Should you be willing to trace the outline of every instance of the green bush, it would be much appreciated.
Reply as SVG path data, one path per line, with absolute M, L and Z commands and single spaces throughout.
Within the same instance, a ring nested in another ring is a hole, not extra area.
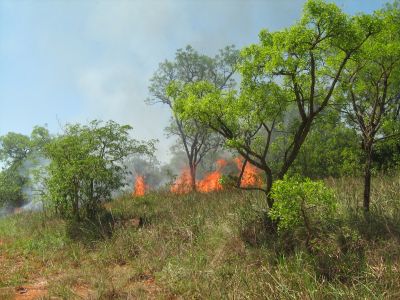
M 308 233 L 325 218 L 332 218 L 336 209 L 336 199 L 333 190 L 329 188 L 321 181 L 313 181 L 308 178 L 304 179 L 297 177 L 286 177 L 282 180 L 276 181 L 273 186 L 271 195 L 275 202 L 269 213 L 270 218 L 278 223 L 278 231 L 287 230 L 292 230 L 299 227 L 305 228 Z

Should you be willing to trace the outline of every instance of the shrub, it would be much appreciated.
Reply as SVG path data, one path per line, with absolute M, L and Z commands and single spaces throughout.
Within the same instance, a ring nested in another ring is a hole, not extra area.
M 269 211 L 269 215 L 273 221 L 278 222 L 278 231 L 287 230 L 292 230 L 301 227 L 305 228 L 310 235 L 314 227 L 318 225 L 325 218 L 331 218 L 336 210 L 336 199 L 333 190 L 329 188 L 321 181 L 313 181 L 308 178 L 304 179 L 297 177 L 286 177 L 282 180 L 279 180 L 274 183 L 271 196 L 275 201 L 273 206 Z
M 53 204 L 56 212 L 65 218 L 79 221 L 84 218 L 95 219 L 97 214 L 101 209 L 101 203 L 105 200 L 110 199 L 113 192 L 124 186 L 124 177 L 126 173 L 126 166 L 124 166 L 124 160 L 133 154 L 152 154 L 154 150 L 153 142 L 143 143 L 130 138 L 129 132 L 132 128 L 128 125 L 123 125 L 110 121 L 104 124 L 100 121 L 95 120 L 86 125 L 75 124 L 66 126 L 64 133 L 51 141 L 45 148 L 46 158 L 51 161 L 47 169 L 48 174 L 45 183 L 46 198 Z

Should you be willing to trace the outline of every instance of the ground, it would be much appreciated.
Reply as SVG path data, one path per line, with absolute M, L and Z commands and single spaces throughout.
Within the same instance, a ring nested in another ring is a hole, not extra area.
M 400 299 L 400 293 L 400 223 L 400 177 L 374 179 L 372 214 L 366 219 L 358 208 L 362 200 L 362 186 L 360 181 L 348 178 L 326 180 L 327 184 L 335 190 L 339 203 L 336 219 L 329 226 L 327 231 L 321 231 L 314 241 L 314 252 L 310 253 L 305 247 L 301 229 L 297 234 L 282 233 L 278 235 L 267 232 L 263 218 L 266 206 L 264 196 L 256 192 L 231 190 L 207 194 L 174 195 L 168 192 L 151 193 L 143 197 L 133 198 L 129 195 L 114 200 L 106 206 L 114 221 L 112 233 L 83 226 L 77 231 L 71 231 L 71 223 L 48 213 L 19 213 L 0 220 L 0 299 L 217 299 L 224 298 L 247 299 L 271 298 L 275 299 Z

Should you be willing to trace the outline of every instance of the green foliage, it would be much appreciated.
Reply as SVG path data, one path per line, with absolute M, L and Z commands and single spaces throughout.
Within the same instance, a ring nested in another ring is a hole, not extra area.
M 30 136 L 12 132 L 0 137 L 0 161 L 4 162 L 4 170 L 0 172 L 0 206 L 3 204 L 7 204 L 18 205 L 24 203 L 25 197 L 23 190 L 30 183 L 30 173 L 34 167 L 38 164 L 40 159 L 43 158 L 43 147 L 49 142 L 51 138 L 48 131 L 45 127 L 36 126 L 32 131 Z
M 53 205 L 56 211 L 64 217 L 80 219 L 80 208 L 82 208 L 85 217 L 94 218 L 99 208 L 101 201 L 109 200 L 112 192 L 123 186 L 124 173 L 125 169 L 123 162 L 128 156 L 136 153 L 153 154 L 154 146 L 152 142 L 147 144 L 131 139 L 129 135 L 130 126 L 126 125 L 122 126 L 112 121 L 105 123 L 96 120 L 87 125 L 74 124 L 66 126 L 64 133 L 56 138 L 46 146 L 45 153 L 51 162 L 48 168 L 48 176 L 45 181 L 46 197 Z
M 322 219 L 331 219 L 334 215 L 336 207 L 336 199 L 333 190 L 329 188 L 321 181 L 312 181 L 308 178 L 304 179 L 297 177 L 290 178 L 286 176 L 283 180 L 276 181 L 272 189 L 272 196 L 275 201 L 273 206 L 268 213 L 272 220 L 278 221 L 278 230 L 292 230 L 300 226 L 306 228 L 308 232 L 312 230 L 320 223 Z
M 153 76 L 149 87 L 150 97 L 147 101 L 149 104 L 162 103 L 169 106 L 171 111 L 177 99 L 184 97 L 184 89 L 187 84 L 193 83 L 210 82 L 215 89 L 221 89 L 227 87 L 235 87 L 235 81 L 233 77 L 236 70 L 236 63 L 239 58 L 239 51 L 234 48 L 234 46 L 229 46 L 219 51 L 218 55 L 211 57 L 198 52 L 190 46 L 185 47 L 187 48 L 177 50 L 173 61 L 165 61 L 159 65 L 158 69 Z M 184 119 L 174 112 L 169 122 L 171 123 L 164 129 L 169 137 L 174 136 L 179 138 L 179 148 L 186 153 L 191 176 L 193 188 L 195 188 L 196 171 L 203 158 L 209 153 L 216 150 L 221 144 L 221 138 L 203 124 L 194 120 Z
M 36 157 L 40 154 L 43 148 L 51 139 L 48 131 L 45 127 L 35 126 L 32 131 L 30 137 L 22 134 L 11 132 L 1 137 L 0 138 L 0 160 L 6 162 L 7 166 L 20 166 L 27 158 L 32 159 Z
M 364 170 L 364 197 L 363 206 L 365 211 L 369 211 L 370 205 L 370 198 L 371 172 L 373 165 L 373 152 L 377 144 L 386 142 L 390 139 L 395 139 L 398 144 L 400 140 L 399 121 L 399 101 L 400 67 L 399 55 L 400 51 L 400 10 L 395 6 L 389 6 L 385 9 L 375 12 L 373 16 L 380 30 L 363 44 L 359 51 L 345 67 L 337 94 L 338 103 L 342 102 L 343 110 L 348 122 L 357 132 L 363 160 Z
M 4 136 L 2 136 L 0 140 L 1 144 L 0 158 L 4 161 L 9 165 L 15 164 L 19 164 L 26 158 L 28 154 L 31 149 L 31 144 L 30 140 L 28 136 L 12 132 L 10 132 Z
M 190 82 L 183 86 L 172 83 L 169 88 L 169 94 L 178 95 L 173 108 L 180 118 L 201 123 L 224 137 L 226 146 L 235 150 L 249 162 L 263 171 L 266 177 L 265 193 L 269 194 L 274 178 L 283 178 L 295 160 L 317 117 L 334 99 L 333 95 L 345 66 L 371 36 L 377 34 L 382 27 L 375 16 L 359 15 L 352 17 L 341 11 L 336 5 L 317 0 L 306 1 L 302 18 L 291 27 L 276 32 L 261 31 L 259 36 L 260 42 L 243 48 L 238 66 L 241 77 L 240 89 L 227 88 L 217 88 L 209 81 Z M 266 201 L 272 207 L 272 201 Z
M 6 205 L 10 204 L 15 205 L 21 204 L 24 197 L 22 188 L 26 182 L 26 179 L 13 169 L 7 169 L 0 172 L 0 207 L 5 204 Z
M 345 175 L 354 176 L 361 173 L 360 165 L 361 159 L 361 155 L 356 131 L 348 127 L 340 120 L 339 115 L 335 112 L 327 110 L 316 121 L 301 149 L 297 158 L 289 174 L 300 174 L 306 177 L 314 178 L 325 178 L 330 176 L 337 177 Z

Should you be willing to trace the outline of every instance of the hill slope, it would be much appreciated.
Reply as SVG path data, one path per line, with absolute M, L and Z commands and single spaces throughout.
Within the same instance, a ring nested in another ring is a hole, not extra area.
M 122 197 L 109 203 L 107 208 L 116 222 L 111 231 L 106 223 L 100 231 L 92 224 L 86 224 L 78 229 L 72 224 L 41 213 L 20 213 L 0 220 L 0 299 L 30 299 L 53 296 L 68 299 L 178 299 L 182 298 L 219 299 L 223 298 L 250 299 L 268 298 L 275 299 L 335 299 L 356 299 L 360 298 L 375 299 L 389 298 L 396 299 L 400 298 L 400 249 L 399 244 L 400 178 L 375 180 L 374 199 L 381 209 L 374 208 L 370 219 L 366 220 L 362 215 L 348 212 L 355 207 L 361 194 L 360 184 L 356 180 L 345 179 L 327 182 L 335 188 L 341 202 L 337 219 L 328 232 L 316 241 L 320 250 L 312 254 L 303 247 L 302 232 L 277 236 L 264 230 L 262 219 L 264 204 L 262 194 L 236 191 L 178 196 L 167 193 L 153 193 L 141 198 Z M 347 246 L 343 247 L 343 238 Z

